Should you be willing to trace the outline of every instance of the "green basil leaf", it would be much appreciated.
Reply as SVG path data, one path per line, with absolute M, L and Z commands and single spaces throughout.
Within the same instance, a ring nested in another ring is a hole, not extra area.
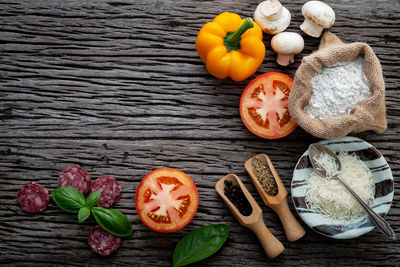
M 86 207 L 90 209 L 96 205 L 99 200 L 101 195 L 101 191 L 99 190 L 96 191 L 91 193 L 86 200 L 85 207 Z
M 81 223 L 87 219 L 90 215 L 90 209 L 86 207 L 82 207 L 79 211 L 78 216 L 78 222 Z
M 114 209 L 108 209 L 101 207 L 93 207 L 91 210 L 94 217 L 97 222 L 103 229 L 112 234 L 118 236 L 133 236 L 133 231 L 131 223 L 125 215 L 119 211 Z
M 204 259 L 210 256 L 220 249 L 227 239 L 230 231 L 229 226 L 225 224 L 209 224 L 211 225 L 202 226 L 190 232 L 181 239 L 178 243 L 173 253 L 173 267 L 178 267 L 187 265 Z
M 54 201 L 57 205 L 60 208 L 64 211 L 72 213 L 78 213 L 78 212 L 82 206 L 83 207 L 85 203 L 85 199 L 83 194 L 79 191 L 74 188 L 70 187 L 60 187 L 52 191 L 52 197 Z

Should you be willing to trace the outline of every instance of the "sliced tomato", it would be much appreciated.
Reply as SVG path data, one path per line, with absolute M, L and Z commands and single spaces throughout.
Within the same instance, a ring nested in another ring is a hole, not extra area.
M 288 108 L 288 98 L 294 80 L 285 74 L 274 72 L 270 72 L 261 75 L 252 80 L 244 90 L 241 97 L 240 106 L 240 113 L 242 121 L 249 130 L 260 137 L 268 139 L 275 139 L 283 137 L 291 133 L 297 127 L 297 123 L 290 116 Z
M 198 190 L 192 179 L 186 174 L 179 170 L 166 168 L 162 168 L 153 171 L 146 175 L 137 188 L 135 198 L 135 206 L 139 216 L 143 223 L 151 229 L 158 232 L 174 232 L 186 226 L 193 218 L 197 210 L 199 202 Z

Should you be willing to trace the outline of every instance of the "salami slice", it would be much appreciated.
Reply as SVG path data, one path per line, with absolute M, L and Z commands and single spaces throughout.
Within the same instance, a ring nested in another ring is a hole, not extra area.
M 101 195 L 97 205 L 100 206 L 108 208 L 119 200 L 122 191 L 121 186 L 116 180 L 114 177 L 108 176 L 103 176 L 95 180 L 92 184 L 91 192 L 93 192 L 99 190 L 101 191 Z
M 28 185 L 21 188 L 17 195 L 18 202 L 23 210 L 30 213 L 38 213 L 43 211 L 47 208 L 49 201 L 49 194 L 46 188 L 40 185 L 33 182 L 30 182 Z
M 109 233 L 103 229 L 98 225 L 97 224 L 90 232 L 88 236 L 88 242 L 93 251 L 101 255 L 106 256 L 110 255 L 116 251 L 119 247 L 122 241 L 122 238 Z
M 71 166 L 71 167 L 64 169 L 59 176 L 58 185 L 60 187 L 72 187 L 78 190 L 85 195 L 89 192 L 91 183 L 91 179 L 90 175 L 87 171 L 82 168 L 78 166 Z

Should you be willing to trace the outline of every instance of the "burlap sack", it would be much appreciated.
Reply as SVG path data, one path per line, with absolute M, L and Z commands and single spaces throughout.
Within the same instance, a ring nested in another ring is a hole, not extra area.
M 385 132 L 387 128 L 385 100 L 385 86 L 383 78 L 382 69 L 379 60 L 374 53 L 371 47 L 364 43 L 358 42 L 348 44 L 344 44 L 336 35 L 330 32 L 326 32 L 322 37 L 318 50 L 310 55 L 303 58 L 301 65 L 296 72 L 294 81 L 289 98 L 289 111 L 291 115 L 303 129 L 314 136 L 325 139 L 331 139 L 343 137 L 350 133 L 357 133 L 368 130 L 372 130 L 381 134 Z M 311 78 L 324 67 L 333 65 L 339 62 L 351 62 L 360 56 L 364 57 L 364 73 L 371 86 L 372 96 L 359 103 L 354 109 L 351 115 L 345 116 L 337 120 L 327 119 L 324 120 L 312 119 L 304 112 L 304 107 L 307 105 L 312 93 Z

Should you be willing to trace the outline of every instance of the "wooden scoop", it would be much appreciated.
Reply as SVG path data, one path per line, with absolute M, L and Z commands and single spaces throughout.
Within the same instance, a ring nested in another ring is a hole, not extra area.
M 270 258 L 274 258 L 281 254 L 284 249 L 284 247 L 280 241 L 271 233 L 265 225 L 262 217 L 262 213 L 261 209 L 255 201 L 245 186 L 238 177 L 234 174 L 230 174 L 225 176 L 218 181 L 215 186 L 216 191 L 221 197 L 224 201 L 233 214 L 242 226 L 246 227 L 253 231 L 258 238 L 262 245 L 266 254 Z M 224 191 L 225 185 L 224 180 L 228 180 L 232 181 L 233 185 L 239 185 L 250 204 L 252 208 L 252 214 L 248 216 L 243 216 L 230 200 L 225 196 Z
M 265 154 L 259 154 L 247 160 L 244 165 L 254 184 L 261 197 L 266 205 L 274 210 L 278 215 L 283 225 L 287 238 L 291 243 L 299 239 L 305 235 L 305 230 L 299 223 L 293 215 L 290 210 L 288 206 L 287 199 L 287 191 L 273 165 L 269 157 Z M 276 183 L 278 187 L 278 194 L 274 196 L 271 196 L 266 193 L 257 178 L 254 174 L 252 168 L 252 160 L 256 158 L 266 163 L 269 167 L 275 179 Z

